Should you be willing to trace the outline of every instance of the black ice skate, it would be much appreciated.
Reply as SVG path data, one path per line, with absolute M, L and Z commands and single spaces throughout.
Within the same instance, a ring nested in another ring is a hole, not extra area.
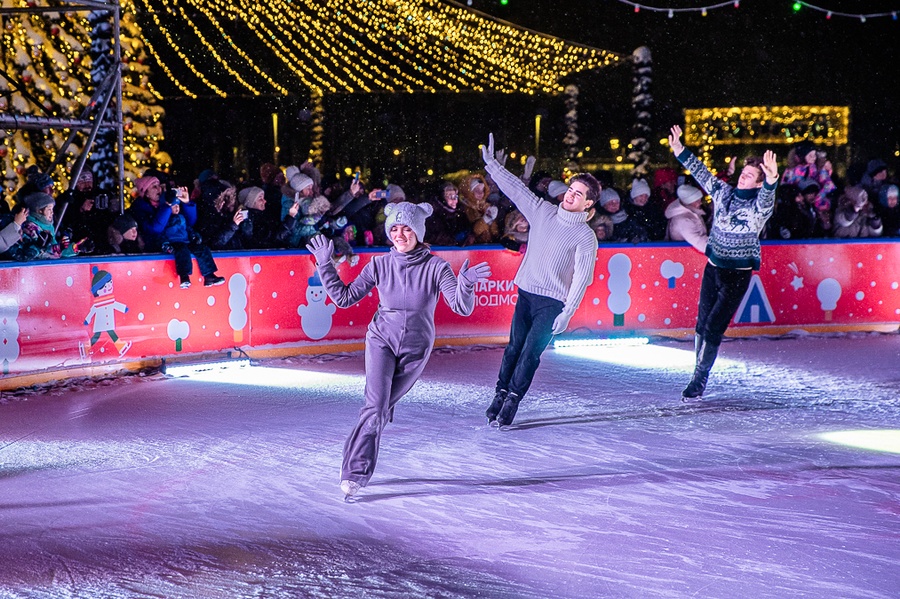
M 497 423 L 499 427 L 503 427 L 511 425 L 515 417 L 521 398 L 514 393 L 508 393 L 504 401 L 501 409 L 497 416 Z
M 701 400 L 707 384 L 709 373 L 714 363 L 718 353 L 719 345 L 710 343 L 704 339 L 700 338 L 701 343 L 697 351 L 697 363 L 691 380 L 682 393 L 682 401 L 689 402 Z
M 485 414 L 489 424 L 493 424 L 496 420 L 502 408 L 503 404 L 508 392 L 505 390 L 497 390 L 493 399 Z

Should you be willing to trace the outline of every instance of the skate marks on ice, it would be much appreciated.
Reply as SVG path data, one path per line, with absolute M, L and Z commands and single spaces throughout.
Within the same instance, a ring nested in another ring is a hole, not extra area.
M 299 597 L 312 599 L 441 597 L 451 599 L 479 596 L 503 599 L 540 599 L 541 595 L 521 584 L 492 573 L 489 564 L 461 557 L 436 558 L 418 555 L 410 548 L 372 539 L 307 540 L 298 538 L 260 543 L 253 542 L 173 546 L 130 543 L 115 539 L 98 539 L 95 546 L 69 547 L 62 545 L 48 552 L 30 552 L 22 558 L 30 565 L 27 570 L 11 562 L 0 576 L 0 597 L 12 599 L 48 599 L 62 597 L 74 599 L 131 599 L 136 598 L 195 599 L 199 597 L 213 597 L 293 599 Z
M 511 432 L 553 426 L 608 423 L 624 421 L 678 417 L 702 414 L 716 414 L 732 412 L 752 412 L 770 410 L 796 409 L 796 405 L 774 400 L 758 399 L 752 400 L 736 397 L 716 397 L 710 394 L 701 401 L 673 403 L 681 399 L 674 399 L 671 406 L 664 405 L 640 407 L 629 410 L 599 410 L 594 412 L 560 416 L 551 416 L 543 418 L 526 416 L 519 419 L 511 425 L 499 428 L 500 432 Z

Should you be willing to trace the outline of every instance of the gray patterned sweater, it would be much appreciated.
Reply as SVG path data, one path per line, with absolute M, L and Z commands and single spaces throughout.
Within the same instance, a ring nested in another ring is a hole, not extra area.
M 676 157 L 713 200 L 714 214 L 705 254 L 714 265 L 721 268 L 758 270 L 761 265 L 759 236 L 774 209 L 776 184 L 764 183 L 760 189 L 737 189 L 715 177 L 695 155 L 686 148 Z

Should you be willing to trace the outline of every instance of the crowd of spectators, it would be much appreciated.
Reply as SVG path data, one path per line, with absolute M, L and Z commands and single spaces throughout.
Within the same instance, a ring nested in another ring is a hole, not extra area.
M 303 249 L 311 237 L 322 232 L 335 242 L 335 262 L 358 263 L 357 248 L 390 244 L 383 229 L 385 205 L 403 201 L 430 202 L 434 208 L 425 241 L 435 246 L 462 247 L 494 243 L 517 253 L 526 251 L 529 223 L 484 171 L 472 171 L 452 181 L 441 181 L 423 189 L 417 182 L 384 182 L 367 185 L 358 174 L 348 181 L 326 180 L 310 162 L 297 166 L 261 165 L 258 178 L 236 185 L 209 169 L 200 173 L 190 186 L 180 186 L 168 173 L 152 168 L 135 181 L 128 208 L 122 211 L 115 194 L 95 189 L 90 171 L 81 172 L 73 189 L 54 198 L 54 181 L 35 167 L 29 169 L 25 184 L 9 202 L 0 200 L 0 259 L 31 260 L 74 256 L 152 253 L 172 253 L 182 287 L 189 287 L 194 258 L 205 285 L 219 285 L 213 250 Z M 804 140 L 791 148 L 778 190 L 775 212 L 762 235 L 763 239 L 788 240 L 900 236 L 900 209 L 897 186 L 883 160 L 870 160 L 857 176 L 840 180 L 823 150 Z M 666 167 L 655 170 L 649 180 L 637 179 L 619 188 L 607 170 L 593 173 L 603 186 L 600 198 L 588 221 L 600 243 L 639 243 L 659 241 L 685 241 L 703 251 L 711 215 L 703 192 L 679 171 Z M 529 156 L 520 177 L 538 197 L 558 205 L 568 186 L 560 177 L 544 171 L 532 172 L 536 160 Z M 730 159 L 717 175 L 727 182 L 734 174 L 736 159 Z M 505 164 L 506 156 L 501 150 L 496 158 Z

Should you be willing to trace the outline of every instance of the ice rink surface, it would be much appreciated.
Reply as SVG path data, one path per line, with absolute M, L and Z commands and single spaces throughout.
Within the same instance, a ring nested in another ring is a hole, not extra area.
M 159 374 L 77 383 L 0 396 L 0 598 L 311 598 L 386 597 L 584 598 L 605 597 L 894 598 L 900 596 L 900 336 L 895 333 L 731 340 L 724 343 L 703 403 L 683 404 L 679 398 L 693 364 L 692 344 L 661 340 L 639 348 L 548 350 L 513 427 L 502 431 L 486 426 L 483 413 L 491 397 L 503 348 L 482 347 L 436 351 L 423 378 L 400 403 L 384 434 L 376 475 L 353 503 L 345 503 L 338 486 L 342 444 L 355 422 L 364 386 L 362 353 L 263 361 L 252 368 L 200 378 L 169 378 Z

